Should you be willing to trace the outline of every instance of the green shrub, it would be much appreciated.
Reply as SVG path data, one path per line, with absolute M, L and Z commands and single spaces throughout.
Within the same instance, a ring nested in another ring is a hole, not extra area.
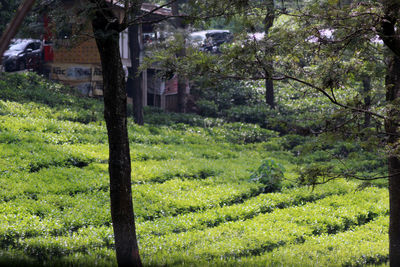
M 216 102 L 209 100 L 200 100 L 196 102 L 196 105 L 198 109 L 198 113 L 203 116 L 212 117 L 216 117 L 218 114 L 218 108 L 217 104 L 214 103 Z
M 309 138 L 300 135 L 292 134 L 288 134 L 283 137 L 284 142 L 283 143 L 283 147 L 288 150 L 291 150 L 297 146 L 298 146 L 305 143 L 308 139 Z
M 212 133 L 216 138 L 218 140 L 222 139 L 230 143 L 243 144 L 251 143 L 264 142 L 273 137 L 277 137 L 277 133 L 273 131 L 261 128 L 261 127 L 255 124 L 249 124 L 237 122 L 235 123 L 228 123 L 220 127 L 213 127 L 211 130 Z
M 207 77 L 207 79 L 199 80 L 193 85 L 191 92 L 195 97 L 200 99 L 200 101 L 205 100 L 209 101 L 213 101 L 217 107 L 218 111 L 222 111 L 230 108 L 236 105 L 249 105 L 257 103 L 262 99 L 262 93 L 258 87 L 253 86 L 253 84 L 239 81 L 226 79 L 222 80 L 214 81 L 210 83 L 210 81 Z
M 206 118 L 195 114 L 181 113 L 172 113 L 166 112 L 161 109 L 156 107 L 152 107 L 148 106 L 149 107 L 144 107 L 145 119 L 145 123 L 151 124 L 159 126 L 163 125 L 164 126 L 173 126 L 179 123 L 188 124 L 186 125 L 192 126 L 207 127 L 220 126 L 224 124 L 225 120 L 218 118 Z
M 259 105 L 251 106 L 246 105 L 242 106 L 234 106 L 228 110 L 224 111 L 224 115 L 226 116 L 228 120 L 233 121 L 238 121 L 250 123 L 257 123 L 264 126 L 266 125 L 268 120 L 274 112 L 270 109 L 268 105 L 264 104 L 257 104 Z
M 284 177 L 284 171 L 285 171 L 284 167 L 280 164 L 271 159 L 267 159 L 265 160 L 264 160 L 260 167 L 251 175 L 251 180 L 257 182 L 259 182 L 265 185 L 264 191 L 267 192 L 272 192 L 276 191 L 281 190 L 281 184 L 282 180 Z

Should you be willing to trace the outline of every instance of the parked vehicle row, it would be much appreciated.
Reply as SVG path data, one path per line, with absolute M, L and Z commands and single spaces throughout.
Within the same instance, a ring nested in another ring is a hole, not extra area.
M 18 71 L 27 69 L 40 70 L 42 64 L 44 59 L 43 44 L 41 40 L 35 39 L 14 39 L 11 43 L 8 49 L 4 54 L 2 60 L 3 67 L 6 72 Z M 224 43 L 229 42 L 233 39 L 232 33 L 228 30 L 205 30 L 207 31 L 192 32 L 189 37 L 191 43 L 202 51 L 205 51 L 213 53 L 219 53 L 219 46 Z

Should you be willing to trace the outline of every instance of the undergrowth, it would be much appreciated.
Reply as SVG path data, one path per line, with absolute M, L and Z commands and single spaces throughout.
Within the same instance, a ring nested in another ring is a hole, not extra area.
M 240 119 L 233 123 L 229 117 L 235 114 L 234 107 L 230 107 L 228 119 L 208 118 L 197 115 L 168 113 L 152 108 L 145 108 L 145 126 L 136 126 L 129 117 L 128 124 L 131 150 L 133 199 L 140 251 L 145 265 L 154 266 L 174 265 L 221 266 L 312 265 L 357 266 L 387 262 L 388 196 L 383 184 L 361 184 L 354 180 L 338 180 L 316 187 L 299 184 L 299 176 L 317 164 L 337 174 L 349 173 L 360 176 L 380 175 L 385 171 L 380 149 L 365 145 L 365 140 L 351 141 L 344 136 L 338 140 L 328 135 L 285 135 L 279 129 L 256 123 L 252 124 Z M 102 114 L 103 106 L 100 100 L 81 97 L 71 89 L 51 82 L 31 73 L 15 75 L 0 74 L 0 265 L 15 266 L 116 266 L 109 198 L 108 151 L 106 129 Z

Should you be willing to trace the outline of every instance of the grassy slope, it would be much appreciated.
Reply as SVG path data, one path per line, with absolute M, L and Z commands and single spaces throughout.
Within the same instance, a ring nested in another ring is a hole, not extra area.
M 284 165 L 287 170 L 285 176 L 290 180 L 295 177 L 293 163 L 298 161 L 288 151 L 281 151 L 283 139 L 273 132 L 245 124 L 225 124 L 221 121 L 186 115 L 163 114 L 154 112 L 147 115 L 148 123 L 141 128 L 129 122 L 132 162 L 133 195 L 140 247 L 144 263 L 148 265 L 281 265 L 318 266 L 337 265 L 353 266 L 386 262 L 388 253 L 387 240 L 388 195 L 385 189 L 372 188 L 357 192 L 357 183 L 339 181 L 313 189 L 290 187 L 278 193 L 262 194 L 262 184 L 250 182 L 249 178 L 264 158 L 271 158 Z M 29 74 L 24 76 L 4 76 L 0 78 L 0 265 L 93 266 L 115 265 L 109 208 L 107 160 L 108 155 L 106 131 L 102 117 L 102 102 L 82 98 L 55 84 L 48 83 L 34 75 Z

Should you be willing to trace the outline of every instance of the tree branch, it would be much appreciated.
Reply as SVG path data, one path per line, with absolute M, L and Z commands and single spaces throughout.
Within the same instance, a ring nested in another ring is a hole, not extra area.
M 295 77 L 283 74 L 283 76 L 287 79 L 293 80 L 308 86 L 316 90 L 321 93 L 325 96 L 334 104 L 339 106 L 343 108 L 349 109 L 357 112 L 366 113 L 379 118 L 383 119 L 387 119 L 387 117 L 383 115 L 363 109 L 346 105 L 339 102 L 333 97 L 328 94 L 324 89 L 314 85 L 308 82 Z

